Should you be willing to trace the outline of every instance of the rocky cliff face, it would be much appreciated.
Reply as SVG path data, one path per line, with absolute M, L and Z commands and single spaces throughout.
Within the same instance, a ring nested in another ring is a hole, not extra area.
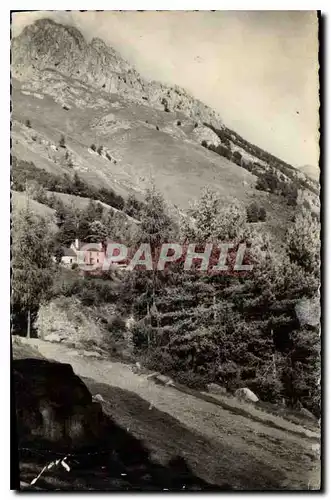
M 73 27 L 62 25 L 48 19 L 42 19 L 26 27 L 21 34 L 12 40 L 12 76 L 22 81 L 30 80 L 46 81 L 50 72 L 76 80 L 109 93 L 118 93 L 127 97 L 155 108 L 167 111 L 178 111 L 200 123 L 205 121 L 221 127 L 221 118 L 216 112 L 188 94 L 185 90 L 178 87 L 170 87 L 158 82 L 144 80 L 136 70 L 113 49 L 96 37 L 90 43 L 86 41 L 80 31 Z

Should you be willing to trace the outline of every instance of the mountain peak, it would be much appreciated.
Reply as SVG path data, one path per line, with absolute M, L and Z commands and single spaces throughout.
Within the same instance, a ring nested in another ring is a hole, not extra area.
M 33 80 L 37 86 L 46 80 L 45 76 L 47 71 L 58 72 L 60 78 L 67 77 L 77 79 L 105 92 L 121 94 L 155 108 L 167 111 L 179 112 L 200 123 L 205 122 L 221 127 L 221 118 L 215 111 L 177 86 L 172 87 L 158 82 L 145 80 L 117 51 L 100 38 L 93 38 L 89 44 L 81 32 L 75 27 L 61 24 L 45 17 L 26 27 L 20 35 L 12 40 L 12 75 L 18 79 L 29 82 Z

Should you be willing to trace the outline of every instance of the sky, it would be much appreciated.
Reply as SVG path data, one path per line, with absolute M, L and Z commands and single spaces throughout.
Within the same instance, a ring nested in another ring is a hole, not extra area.
M 220 113 L 224 123 L 245 138 L 295 166 L 310 165 L 317 169 L 319 160 L 318 135 L 319 120 L 318 45 L 318 25 L 316 12 L 310 11 L 147 11 L 142 12 L 130 11 L 81 12 L 77 11 L 39 11 L 15 13 L 12 18 L 12 35 L 17 36 L 25 26 L 40 18 L 48 17 L 62 23 L 76 26 L 88 40 L 94 37 L 99 37 L 112 46 L 146 78 L 179 85 Z

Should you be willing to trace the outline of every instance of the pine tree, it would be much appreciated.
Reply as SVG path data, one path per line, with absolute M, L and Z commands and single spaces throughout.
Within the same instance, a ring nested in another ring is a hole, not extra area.
M 41 218 L 36 218 L 29 209 L 21 211 L 13 216 L 12 245 L 12 296 L 13 306 L 25 314 L 27 319 L 27 337 L 30 337 L 31 331 L 31 316 L 38 308 L 41 301 L 46 298 L 52 284 L 53 268 L 51 257 L 52 253 L 52 240 L 53 236 L 45 219 Z

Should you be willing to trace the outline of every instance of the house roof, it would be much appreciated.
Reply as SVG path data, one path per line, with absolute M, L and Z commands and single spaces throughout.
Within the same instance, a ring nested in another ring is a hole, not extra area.
M 103 250 L 103 244 L 100 242 L 83 242 L 79 241 L 78 245 L 78 249 L 76 246 L 74 241 L 73 245 L 74 245 L 76 250 L 83 250 L 81 249 L 88 251 L 97 251 L 99 252 Z M 87 245 L 89 245 L 89 247 L 87 248 L 83 248 Z
M 62 248 L 63 256 L 76 257 L 76 253 L 70 248 L 64 247 Z

